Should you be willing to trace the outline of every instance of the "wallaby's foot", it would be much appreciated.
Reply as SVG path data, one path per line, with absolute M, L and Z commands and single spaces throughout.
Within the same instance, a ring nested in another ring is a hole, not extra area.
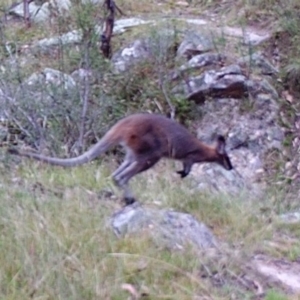
M 126 183 L 124 186 L 124 183 L 122 187 L 124 191 L 123 198 L 123 202 L 124 202 L 126 206 L 133 204 L 133 203 L 137 201 L 136 200 L 131 191 L 128 185 Z
M 188 174 L 185 170 L 180 170 L 182 171 L 176 171 L 181 177 L 182 178 L 186 177 Z
M 125 202 L 125 206 L 131 205 L 132 204 L 136 202 L 136 199 L 133 197 L 124 197 L 123 200 Z

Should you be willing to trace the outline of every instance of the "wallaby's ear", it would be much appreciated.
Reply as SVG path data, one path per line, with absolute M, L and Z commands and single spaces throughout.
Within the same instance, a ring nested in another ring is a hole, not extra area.
M 217 138 L 217 144 L 216 149 L 218 153 L 224 155 L 226 153 L 225 148 L 226 144 L 224 136 L 220 135 Z

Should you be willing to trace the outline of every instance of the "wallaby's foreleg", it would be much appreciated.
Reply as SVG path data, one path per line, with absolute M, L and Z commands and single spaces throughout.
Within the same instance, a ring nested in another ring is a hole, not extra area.
M 183 162 L 183 169 L 184 170 L 176 171 L 179 175 L 180 173 L 181 178 L 183 178 L 187 176 L 190 172 L 193 164 L 190 160 L 186 160 L 184 161 Z

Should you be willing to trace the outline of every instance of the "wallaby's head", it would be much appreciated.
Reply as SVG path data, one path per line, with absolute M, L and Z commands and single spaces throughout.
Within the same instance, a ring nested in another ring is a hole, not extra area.
M 227 170 L 232 170 L 233 168 L 230 159 L 227 154 L 225 148 L 226 145 L 225 138 L 221 135 L 217 137 L 216 154 L 217 152 L 217 162 Z

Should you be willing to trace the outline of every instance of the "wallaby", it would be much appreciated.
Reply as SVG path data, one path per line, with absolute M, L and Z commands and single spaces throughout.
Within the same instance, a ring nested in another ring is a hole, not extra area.
M 189 174 L 194 163 L 210 162 L 214 162 L 219 164 L 227 170 L 233 169 L 231 162 L 225 150 L 225 140 L 223 136 L 218 136 L 216 146 L 214 147 L 204 144 L 190 133 L 187 129 L 178 123 L 161 115 L 151 114 L 133 114 L 118 121 L 95 145 L 78 157 L 64 159 L 60 158 L 51 157 L 29 152 L 23 152 L 13 148 L 8 150 L 9 153 L 28 157 L 35 159 L 54 165 L 66 167 L 74 167 L 88 162 L 94 159 L 113 146 L 119 144 L 125 148 L 126 152 L 124 161 L 112 175 L 116 184 L 124 190 L 124 200 L 127 205 L 133 203 L 135 200 L 128 186 L 129 180 L 134 176 L 154 166 L 160 159 L 164 157 L 182 161 L 183 165 L 183 169 L 177 172 L 183 178 Z

